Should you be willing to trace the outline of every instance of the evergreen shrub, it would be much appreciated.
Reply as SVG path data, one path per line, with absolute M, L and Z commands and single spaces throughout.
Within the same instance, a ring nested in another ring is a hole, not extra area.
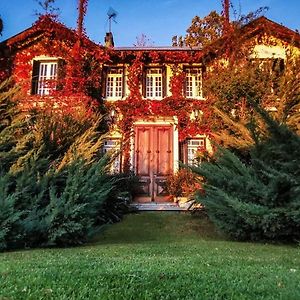
M 205 181 L 204 188 L 206 193 L 198 193 L 196 199 L 205 205 L 209 216 L 215 223 L 219 229 L 236 239 L 243 240 L 272 240 L 299 241 L 300 235 L 300 137 L 284 125 L 276 122 L 262 109 L 256 107 L 266 125 L 268 136 L 260 137 L 253 130 L 253 135 L 256 142 L 249 152 L 249 160 L 245 163 L 235 154 L 225 149 L 219 148 L 212 161 L 204 163 L 199 167 L 193 169 L 195 173 L 204 177 Z
M 18 110 L 18 102 L 16 101 L 17 89 L 10 89 L 10 81 L 0 84 L 0 236 L 0 250 L 27 247 L 50 246 L 65 246 L 82 244 L 95 232 L 105 224 L 119 221 L 121 217 L 128 209 L 126 198 L 124 194 L 128 195 L 133 177 L 127 174 L 112 175 L 109 171 L 112 160 L 111 156 L 102 154 L 103 130 L 101 126 L 104 120 L 97 114 L 84 116 L 79 120 L 69 115 L 57 115 L 53 112 L 47 113 L 40 111 L 33 111 L 24 113 Z

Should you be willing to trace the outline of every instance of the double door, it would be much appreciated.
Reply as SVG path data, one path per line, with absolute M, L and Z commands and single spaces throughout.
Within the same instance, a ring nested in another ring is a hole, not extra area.
M 138 192 L 136 198 L 137 201 L 142 202 L 148 202 L 153 201 L 158 202 L 167 201 L 169 197 L 166 186 L 166 182 L 167 176 L 173 173 L 173 127 L 170 125 L 135 125 L 135 144 L 134 155 L 135 171 L 139 178 L 140 179 Z

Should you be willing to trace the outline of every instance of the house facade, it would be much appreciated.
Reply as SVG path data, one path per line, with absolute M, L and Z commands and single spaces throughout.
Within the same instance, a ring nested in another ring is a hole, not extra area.
M 119 148 L 121 153 L 116 157 L 112 167 L 113 172 L 133 171 L 140 177 L 140 185 L 135 199 L 140 202 L 164 202 L 170 200 L 166 187 L 166 179 L 178 170 L 180 162 L 191 165 L 198 164 L 203 153 L 213 151 L 209 118 L 212 112 L 210 103 L 203 90 L 205 75 L 216 60 L 222 60 L 225 50 L 222 39 L 215 43 L 221 46 L 204 49 L 167 47 L 110 47 L 105 47 L 94 44 L 86 37 L 78 38 L 77 33 L 46 16 L 42 18 L 30 28 L 0 44 L 0 75 L 2 79 L 11 76 L 22 88 L 24 99 L 24 109 L 29 109 L 33 107 L 44 108 L 48 105 L 54 109 L 68 109 L 73 114 L 83 101 L 87 106 L 95 102 L 105 108 L 110 132 L 104 144 L 104 152 Z M 252 47 L 248 59 L 277 60 L 283 67 L 288 55 L 299 55 L 300 38 L 298 34 L 282 26 L 262 17 L 243 27 L 239 32 L 243 46 Z

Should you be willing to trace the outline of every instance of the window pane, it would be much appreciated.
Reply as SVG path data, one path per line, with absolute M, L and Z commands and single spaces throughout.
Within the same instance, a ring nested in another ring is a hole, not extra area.
M 103 152 L 105 153 L 109 153 L 113 154 L 115 150 L 116 152 L 120 151 L 120 140 L 118 139 L 113 139 L 111 140 L 106 140 L 104 143 L 103 148 Z M 110 170 L 112 174 L 116 173 L 118 173 L 120 172 L 121 162 L 121 158 L 119 153 L 114 159 L 112 162 Z
M 109 69 L 106 82 L 106 97 L 109 98 L 121 98 L 123 93 L 123 69 L 121 68 L 112 68 L 110 69 Z
M 199 139 L 189 139 L 187 142 L 187 164 L 189 165 L 196 166 L 200 164 L 201 162 L 201 158 L 199 155 L 201 152 L 205 150 L 205 139 L 203 138 Z
M 42 95 L 49 95 L 51 91 L 55 89 L 56 87 L 57 72 L 57 68 L 58 64 L 57 61 L 53 61 L 49 62 L 45 61 L 40 63 L 39 73 L 37 94 Z
M 146 97 L 149 98 L 161 98 L 162 96 L 162 69 L 160 68 L 150 68 L 146 70 Z
M 186 97 L 191 98 L 203 97 L 202 96 L 202 69 L 200 68 L 187 68 L 186 70 L 185 68 L 186 76 L 186 82 L 185 80 L 186 85 L 186 89 L 185 94 L 186 92 Z

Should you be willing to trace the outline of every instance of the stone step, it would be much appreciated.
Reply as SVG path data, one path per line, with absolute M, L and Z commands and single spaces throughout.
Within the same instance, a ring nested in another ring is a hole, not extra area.
M 131 207 L 137 210 L 142 211 L 186 211 L 192 208 L 192 203 L 188 202 L 186 203 L 180 204 L 173 202 L 162 202 L 160 203 L 156 202 L 142 203 L 138 203 L 136 202 L 131 204 Z

